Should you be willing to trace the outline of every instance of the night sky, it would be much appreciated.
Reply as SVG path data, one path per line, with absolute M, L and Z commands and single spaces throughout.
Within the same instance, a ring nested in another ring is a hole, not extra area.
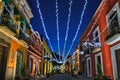
M 56 0 L 39 0 L 40 6 L 39 6 L 41 10 L 45 25 L 47 33 L 49 37 L 54 52 L 58 53 L 58 45 L 57 34 L 56 17 Z M 85 3 L 85 0 L 73 0 L 71 11 L 70 22 L 68 36 L 66 46 L 65 54 L 69 52 L 68 51 L 72 42 L 73 39 L 77 30 L 78 24 L 79 24 L 82 11 L 83 8 Z M 59 39 L 60 45 L 60 54 L 64 53 L 63 52 L 63 49 L 64 45 L 66 32 L 67 28 L 67 24 L 69 9 L 69 4 L 70 0 L 58 0 L 58 9 L 59 25 L 59 35 L 60 41 Z M 84 13 L 82 24 L 76 39 L 72 48 L 70 52 L 71 55 L 75 49 L 80 42 L 80 37 L 83 32 L 89 23 L 96 10 L 99 5 L 101 1 L 102 0 L 88 0 L 87 7 L 86 5 L 85 15 Z M 48 43 L 49 47 L 50 47 L 48 40 L 45 35 L 41 21 L 37 6 L 36 0 L 27 0 L 28 3 L 32 10 L 32 12 L 34 16 L 31 20 L 31 24 L 32 24 L 34 30 L 39 32 L 45 38 Z

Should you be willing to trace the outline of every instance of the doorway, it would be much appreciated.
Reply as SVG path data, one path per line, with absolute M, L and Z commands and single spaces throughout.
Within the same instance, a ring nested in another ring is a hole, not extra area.
M 91 58 L 89 58 L 91 57 L 87 58 L 87 76 L 90 77 L 92 76 L 92 72 L 91 63 Z
M 115 54 L 116 62 L 117 72 L 118 70 L 117 74 L 118 72 L 118 77 L 120 80 L 120 49 L 116 49 L 118 50 L 115 50 Z
M 119 60 L 120 56 L 120 43 L 112 47 L 111 48 L 111 55 L 113 68 L 113 72 L 114 80 L 120 79 L 120 58 Z
M 5 75 L 7 62 L 7 58 L 8 54 L 7 51 L 8 51 L 6 47 L 0 45 L 0 78 L 1 80 L 5 80 Z
M 95 56 L 95 63 L 96 71 L 96 75 L 98 75 L 98 72 L 102 74 L 103 76 L 103 68 L 102 57 L 102 53 L 97 53 Z M 98 67 L 99 65 L 99 69 L 98 71 Z

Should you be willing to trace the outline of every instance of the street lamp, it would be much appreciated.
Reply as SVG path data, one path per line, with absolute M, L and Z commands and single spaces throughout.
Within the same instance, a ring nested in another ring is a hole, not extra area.
M 80 51 L 80 54 L 83 55 L 84 53 L 84 51 Z
M 80 46 L 80 54 L 83 55 L 84 55 L 84 52 L 82 44 Z

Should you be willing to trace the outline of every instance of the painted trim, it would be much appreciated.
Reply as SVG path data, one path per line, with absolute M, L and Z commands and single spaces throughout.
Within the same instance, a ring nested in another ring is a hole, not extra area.
M 117 70 L 118 72 L 117 68 L 115 55 L 115 50 L 120 49 L 120 43 L 110 48 L 111 54 L 112 63 L 113 67 L 112 66 L 113 70 L 113 74 L 114 80 L 116 80 L 118 78 L 118 74 Z
M 93 50 L 92 53 L 96 53 L 101 51 L 101 48 L 97 48 Z
M 90 57 L 90 54 L 85 54 L 85 57 Z
M 0 29 L 0 33 L 2 33 L 6 36 L 9 37 L 9 38 L 14 40 L 21 45 L 26 48 L 28 48 L 28 46 L 26 42 L 24 43 L 16 38 L 16 37 L 10 35 L 1 30 Z M 8 43 L 9 43 L 9 42 L 8 41 Z

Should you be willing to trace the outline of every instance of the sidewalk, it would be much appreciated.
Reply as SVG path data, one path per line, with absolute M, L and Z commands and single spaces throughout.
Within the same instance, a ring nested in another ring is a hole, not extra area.
M 93 78 L 89 77 L 88 77 L 85 75 L 78 75 L 78 76 L 73 78 L 76 80 L 95 80 Z
M 29 80 L 47 80 L 47 78 L 45 77 L 38 77 L 34 78 L 30 78 Z

